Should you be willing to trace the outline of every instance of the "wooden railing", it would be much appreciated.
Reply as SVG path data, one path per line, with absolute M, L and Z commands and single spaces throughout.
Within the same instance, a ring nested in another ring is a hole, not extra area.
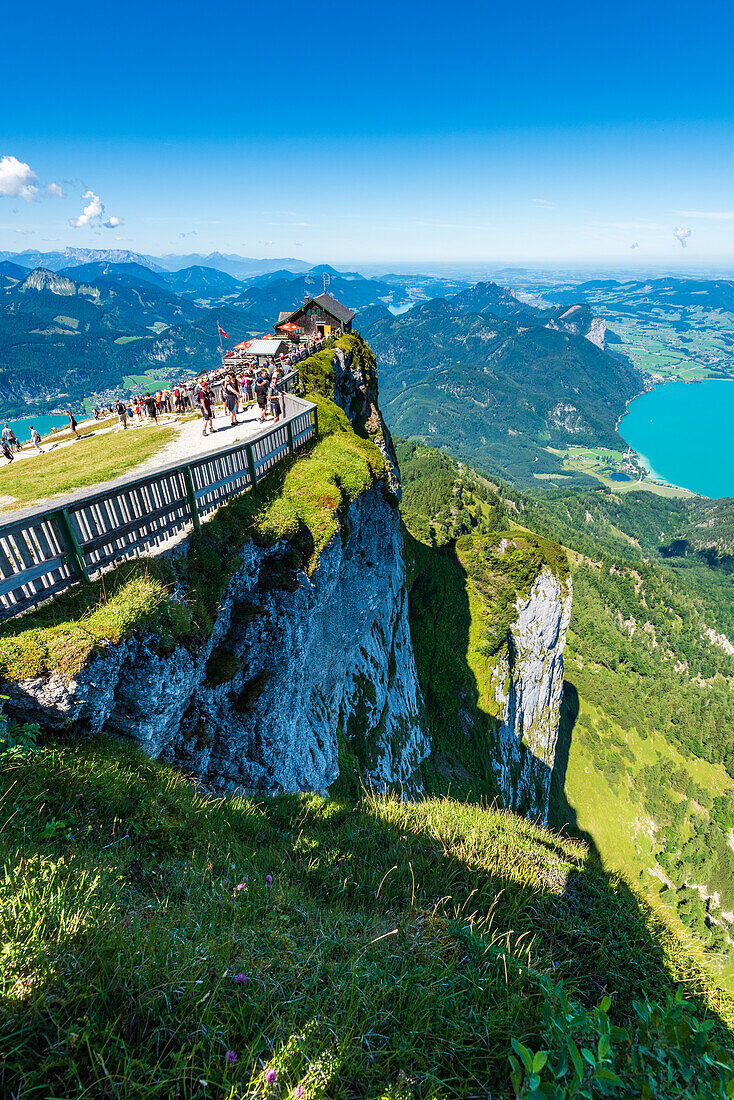
M 53 501 L 51 507 L 39 507 L 15 514 L 11 522 L 0 524 L 0 618 L 10 618 L 63 592 L 79 581 L 90 579 L 122 560 L 153 552 L 192 529 L 199 531 L 200 523 L 228 499 L 252 487 L 281 457 L 298 449 L 318 433 L 317 406 L 287 393 L 283 394 L 284 419 L 249 442 L 228 446 L 186 463 L 165 465 L 143 476 L 132 476 Z

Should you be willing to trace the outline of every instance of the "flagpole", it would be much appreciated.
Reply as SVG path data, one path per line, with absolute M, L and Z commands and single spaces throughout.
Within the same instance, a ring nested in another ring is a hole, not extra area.
M 219 338 L 220 354 L 220 361 L 224 362 L 223 361 L 223 357 L 222 334 L 222 330 L 219 321 L 217 321 Z

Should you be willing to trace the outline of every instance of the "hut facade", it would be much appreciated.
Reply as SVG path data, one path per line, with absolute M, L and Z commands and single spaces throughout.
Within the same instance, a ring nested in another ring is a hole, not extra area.
M 302 329 L 306 335 L 330 336 L 335 329 L 350 331 L 355 313 L 340 303 L 327 292 L 312 298 L 306 298 L 304 304 L 289 314 L 281 314 L 274 327 L 277 332 L 292 332 L 294 327 Z

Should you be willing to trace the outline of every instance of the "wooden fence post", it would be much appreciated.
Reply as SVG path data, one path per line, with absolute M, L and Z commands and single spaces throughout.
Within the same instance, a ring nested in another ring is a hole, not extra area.
M 245 449 L 249 473 L 250 474 L 251 486 L 253 489 L 257 484 L 257 477 L 255 464 L 252 449 L 252 445 L 248 443 L 245 445 Z
M 318 437 L 318 407 L 316 406 L 312 409 L 313 417 L 314 435 Z
M 49 518 L 55 519 L 64 544 L 72 565 L 81 579 L 89 583 L 90 578 L 82 550 L 75 535 L 67 510 L 63 508 L 52 513 Z
M 292 421 L 288 420 L 287 419 L 286 424 L 288 445 L 288 449 L 291 454 L 294 450 L 294 447 L 292 425 Z
M 192 474 L 190 466 L 186 465 L 182 470 L 186 491 L 187 501 L 195 533 L 200 533 L 201 528 L 194 487 Z

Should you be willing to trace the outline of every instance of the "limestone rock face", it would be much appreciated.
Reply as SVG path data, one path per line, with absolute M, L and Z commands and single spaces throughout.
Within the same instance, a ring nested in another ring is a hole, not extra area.
M 59 677 L 12 686 L 10 709 L 56 729 L 73 723 L 80 732 L 113 734 L 135 741 L 152 756 L 166 758 L 201 776 L 214 790 L 323 791 L 339 776 L 339 740 L 346 759 L 359 758 L 361 774 L 378 785 L 400 783 L 416 788 L 413 772 L 429 750 L 409 629 L 401 532 L 394 497 L 379 483 L 354 501 L 343 520 L 341 532 L 326 547 L 312 576 L 286 567 L 282 545 L 263 550 L 250 543 L 243 550 L 241 569 L 232 577 L 223 596 L 211 637 L 196 650 L 180 647 L 165 655 L 158 651 L 155 637 L 134 637 L 90 661 L 73 683 L 65 684 Z
M 603 351 L 606 347 L 605 332 L 606 334 L 606 323 L 601 317 L 593 317 L 589 328 L 585 335 L 588 340 Z
M 559 726 L 564 674 L 563 654 L 571 611 L 572 595 L 570 580 L 562 582 L 545 566 L 536 579 L 528 596 L 519 600 L 517 618 L 508 631 L 507 652 L 500 657 L 497 668 L 495 696 L 500 709 L 494 765 L 496 778 L 505 803 L 508 807 L 533 819 L 547 822 L 549 792 Z

